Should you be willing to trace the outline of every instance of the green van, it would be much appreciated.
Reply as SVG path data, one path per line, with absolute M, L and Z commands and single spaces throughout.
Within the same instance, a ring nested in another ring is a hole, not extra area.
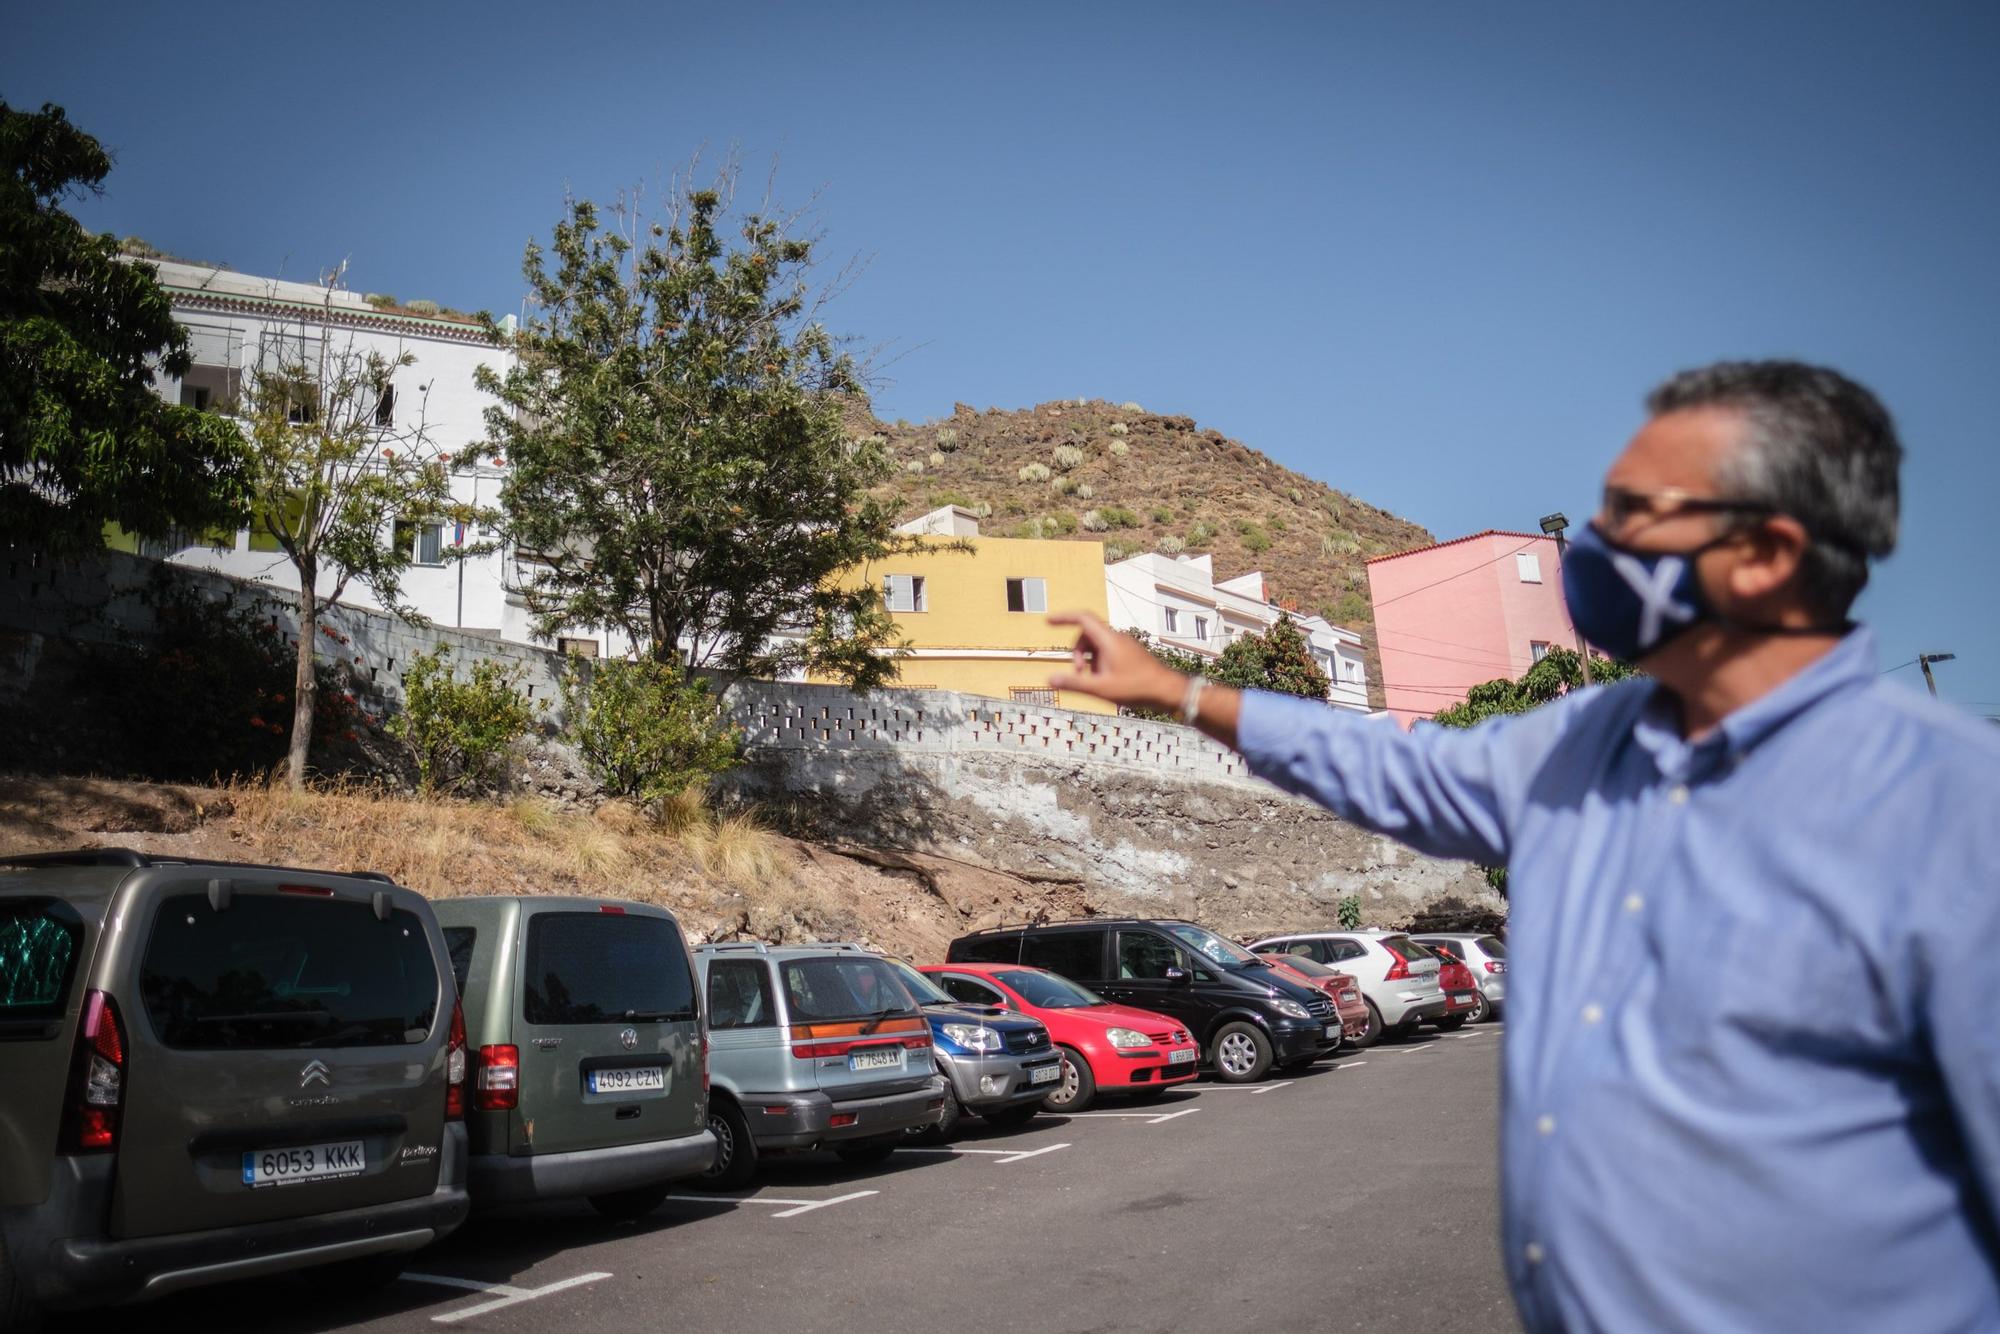
M 467 1216 L 464 1051 L 444 942 L 426 900 L 380 875 L 193 860 L 117 849 L 0 857 L 0 1331 L 32 1327 L 40 1310 L 134 1301 L 222 1281 L 318 1265 L 340 1287 L 393 1279 L 409 1253 L 452 1231 Z
M 531 895 L 465 897 L 434 902 L 462 999 L 469 1044 L 469 1187 L 475 1207 L 581 1197 L 606 1216 L 635 1219 L 663 1202 L 673 1181 L 704 1174 L 714 1161 L 715 1141 L 707 1126 L 707 1038 L 688 948 L 674 916 L 663 908 L 631 902 Z

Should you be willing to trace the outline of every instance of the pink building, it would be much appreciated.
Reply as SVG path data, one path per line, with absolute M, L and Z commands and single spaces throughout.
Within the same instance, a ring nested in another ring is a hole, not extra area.
M 1463 700 L 1472 686 L 1498 678 L 1518 678 L 1551 647 L 1576 648 L 1575 634 L 1563 600 L 1556 542 L 1543 534 L 1491 530 L 1403 553 L 1374 557 L 1367 564 L 1387 709 L 1403 728 Z

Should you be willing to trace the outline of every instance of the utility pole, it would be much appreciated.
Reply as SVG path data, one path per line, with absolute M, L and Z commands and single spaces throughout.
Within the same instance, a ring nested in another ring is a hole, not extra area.
M 1935 681 L 1931 668 L 1931 663 L 1955 660 L 1955 653 L 1920 654 L 1917 659 L 1932 698 L 1937 696 Z
M 1539 524 L 1543 533 L 1552 537 L 1556 544 L 1558 560 L 1558 586 L 1560 587 L 1562 562 L 1566 551 L 1566 538 L 1567 518 L 1561 511 L 1542 517 Z M 1572 627 L 1581 666 L 1582 681 L 1585 686 L 1591 685 L 1593 680 L 1591 666 L 1590 652 L 1580 633 L 1576 631 L 1572 620 Z

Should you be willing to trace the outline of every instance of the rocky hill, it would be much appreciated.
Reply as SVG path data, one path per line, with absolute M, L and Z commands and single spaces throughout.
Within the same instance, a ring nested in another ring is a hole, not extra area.
M 957 405 L 948 419 L 918 424 L 867 419 L 857 425 L 885 436 L 900 470 L 889 487 L 902 519 L 951 503 L 979 512 L 986 535 L 1103 540 L 1108 561 L 1150 550 L 1212 556 L 1218 579 L 1261 569 L 1271 598 L 1364 635 L 1373 693 L 1380 692 L 1364 559 L 1432 542 L 1427 530 L 1297 472 L 1190 418 L 1146 412 L 1138 404 L 1066 399 L 1014 411 Z

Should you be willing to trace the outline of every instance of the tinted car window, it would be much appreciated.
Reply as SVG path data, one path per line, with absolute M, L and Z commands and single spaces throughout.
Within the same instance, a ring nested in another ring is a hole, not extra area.
M 62 1016 L 75 970 L 81 932 L 79 925 L 57 919 L 55 901 L 48 899 L 0 900 L 0 1024 L 10 1020 L 43 1021 Z
M 659 917 L 597 913 L 540 913 L 530 919 L 527 944 L 522 1017 L 530 1024 L 576 1024 L 629 1019 L 692 1019 L 696 1014 L 694 991 L 681 936 L 673 921 Z
M 1490 958 L 1503 961 L 1506 957 L 1506 947 L 1505 942 L 1494 936 L 1482 936 L 1474 943 Z
M 368 903 L 286 894 L 237 894 L 225 909 L 214 910 L 205 893 L 168 896 L 158 909 L 142 962 L 140 985 L 144 1008 L 162 1043 L 181 1049 L 308 1048 L 418 1043 L 427 1039 L 436 1013 L 438 980 L 423 922 L 412 911 L 396 910 L 383 922 Z
M 1429 949 L 1406 936 L 1387 936 L 1381 938 L 1381 943 L 1386 947 L 1403 956 L 1406 960 L 1411 961 L 1435 957 Z
M 1024 971 L 1010 971 L 997 974 L 999 979 L 1009 985 L 1031 1005 L 1051 1009 L 1083 1008 L 1108 1004 L 1101 997 L 1081 986 L 1062 978 L 1043 973 Z
M 1188 964 L 1182 951 L 1162 937 L 1150 932 L 1120 932 L 1118 939 L 1118 976 L 1122 979 L 1164 979 L 1169 968 L 1187 971 Z
M 999 1006 L 1005 1003 L 1004 996 L 992 988 L 968 978 L 950 975 L 933 978 L 954 1000 L 976 1005 Z
M 1327 958 L 1332 961 L 1359 959 L 1365 957 L 1367 950 L 1361 943 L 1349 940 L 1324 942 L 1329 952 Z
M 1094 980 L 1101 976 L 1103 969 L 1103 932 L 1098 930 L 1038 933 L 1028 936 L 1018 960 L 1011 955 L 995 962 L 1017 962 L 1075 979 Z
M 862 1018 L 911 1009 L 910 992 L 882 960 L 864 955 L 786 960 L 780 966 L 789 1013 L 794 1022 L 816 1022 Z M 925 982 L 924 989 L 936 993 L 936 988 Z M 936 999 L 949 1000 L 941 992 Z
M 759 960 L 712 960 L 708 967 L 707 994 L 709 1023 L 712 1029 L 730 1029 L 772 1026 L 776 1019 L 767 966 Z
M 1021 937 L 1017 935 L 983 936 L 963 939 L 955 943 L 951 950 L 952 962 L 1010 963 L 1019 961 L 1018 956 L 1023 946 Z
M 444 927 L 443 931 L 458 992 L 464 994 L 477 936 L 476 929 L 468 927 Z
M 1187 924 L 1176 924 L 1167 929 L 1182 942 L 1205 955 L 1214 962 L 1225 967 L 1240 967 L 1257 962 L 1252 953 L 1203 928 Z

